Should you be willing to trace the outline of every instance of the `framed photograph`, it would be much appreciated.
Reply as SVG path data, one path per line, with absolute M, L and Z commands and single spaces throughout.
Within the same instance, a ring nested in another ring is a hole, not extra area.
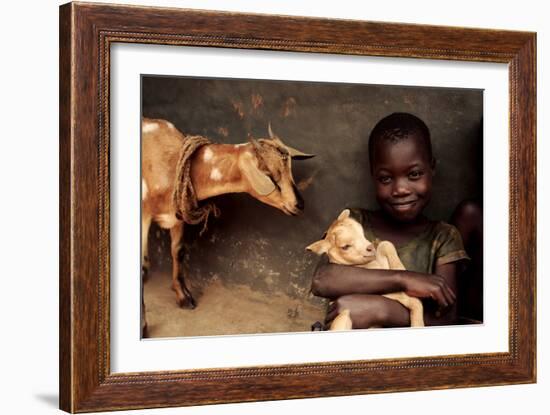
M 69 412 L 82 412 L 526 383 L 536 382 L 535 266 L 536 256 L 536 144 L 536 37 L 534 33 L 97 4 L 69 3 L 60 7 L 60 408 Z

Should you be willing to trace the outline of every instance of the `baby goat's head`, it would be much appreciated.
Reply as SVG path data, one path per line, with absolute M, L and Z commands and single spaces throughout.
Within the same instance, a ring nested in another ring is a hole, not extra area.
M 293 179 L 291 161 L 312 158 L 314 155 L 304 153 L 286 145 L 274 134 L 269 126 L 269 139 L 250 139 L 252 146 L 252 151 L 244 155 L 242 161 L 242 167 L 251 187 L 250 194 L 262 202 L 281 210 L 288 215 L 297 215 L 304 207 L 304 201 Z
M 344 265 L 363 265 L 368 263 L 375 259 L 376 251 L 374 246 L 365 236 L 361 224 L 351 217 L 349 209 L 345 209 L 331 225 L 327 231 L 324 238 L 309 245 L 306 249 L 320 255 L 326 253 L 332 263 Z

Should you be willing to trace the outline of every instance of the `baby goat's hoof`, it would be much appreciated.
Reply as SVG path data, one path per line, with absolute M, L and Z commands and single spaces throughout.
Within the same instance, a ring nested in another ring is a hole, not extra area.
M 317 321 L 311 325 L 311 331 L 323 331 L 323 326 L 321 322 Z

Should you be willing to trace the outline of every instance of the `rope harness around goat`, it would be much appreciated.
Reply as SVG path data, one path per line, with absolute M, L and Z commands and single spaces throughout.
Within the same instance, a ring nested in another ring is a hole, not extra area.
M 203 222 L 203 226 L 200 232 L 201 236 L 207 229 L 207 224 L 210 213 L 217 217 L 220 215 L 220 210 L 211 202 L 206 202 L 199 206 L 195 190 L 192 183 L 190 171 L 191 171 L 191 159 L 194 153 L 201 147 L 211 143 L 208 138 L 201 136 L 186 136 L 183 145 L 176 169 L 176 173 L 175 184 L 172 198 L 178 219 L 182 220 L 188 224 L 198 224 Z

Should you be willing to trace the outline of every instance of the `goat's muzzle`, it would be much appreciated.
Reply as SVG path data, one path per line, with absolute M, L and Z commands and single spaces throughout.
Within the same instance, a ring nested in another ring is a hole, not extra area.
M 293 184 L 293 189 L 295 196 L 296 200 L 296 204 L 295 207 L 300 211 L 302 211 L 304 208 L 304 200 L 295 184 Z

